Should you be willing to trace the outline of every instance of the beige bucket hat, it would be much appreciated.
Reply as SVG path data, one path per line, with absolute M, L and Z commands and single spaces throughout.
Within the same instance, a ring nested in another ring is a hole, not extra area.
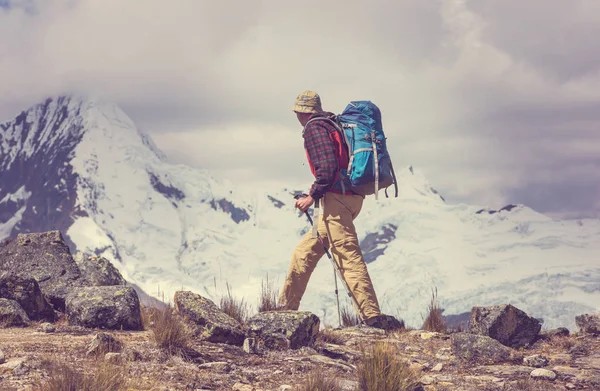
M 294 112 L 307 113 L 317 113 L 322 111 L 321 102 L 320 96 L 314 91 L 306 90 L 301 93 L 297 96 L 293 110 Z

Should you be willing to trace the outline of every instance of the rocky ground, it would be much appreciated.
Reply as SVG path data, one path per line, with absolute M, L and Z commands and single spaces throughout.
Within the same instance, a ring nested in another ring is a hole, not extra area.
M 404 329 L 398 320 L 382 317 L 377 324 L 389 330 L 355 326 L 339 329 L 325 328 L 318 317 L 310 312 L 272 310 L 278 307 L 267 292 L 260 299 L 259 312 L 249 317 L 242 314 L 241 303 L 230 297 L 218 304 L 193 292 L 177 291 L 173 298 L 174 306 L 144 307 L 135 289 L 127 284 L 116 268 L 103 258 L 92 255 L 72 256 L 59 231 L 21 235 L 0 247 L 0 390 L 79 391 L 171 390 L 306 391 L 373 391 L 498 390 L 507 391 L 600 390 L 600 314 L 585 314 L 575 318 L 580 331 L 574 334 L 565 329 L 541 331 L 541 322 L 511 305 L 473 307 L 465 332 L 438 332 Z M 444 320 L 434 296 L 423 329 L 445 331 Z
M 70 326 L 63 321 L 58 321 L 53 332 L 43 331 L 37 323 L 25 328 L 0 329 L 0 348 L 4 357 L 0 366 L 0 390 L 32 390 L 48 380 L 54 363 L 65 364 L 79 372 L 110 371 L 111 376 L 116 376 L 121 387 L 105 389 L 143 390 L 299 390 L 309 375 L 316 373 L 339 380 L 339 390 L 359 390 L 357 369 L 362 359 L 361 350 L 378 342 L 385 342 L 397 350 L 397 357 L 408 364 L 418 380 L 413 389 L 436 390 L 600 390 L 600 339 L 591 335 L 554 336 L 546 340 L 540 339 L 528 348 L 510 349 L 510 354 L 500 360 L 491 349 L 478 356 L 465 354 L 458 340 L 464 333 L 446 334 L 415 330 L 388 332 L 358 327 L 321 331 L 314 343 L 309 346 L 281 351 L 265 350 L 255 354 L 246 352 L 239 346 L 195 340 L 191 346 L 194 353 L 185 358 L 178 355 L 170 355 L 159 349 L 153 339 L 152 331 L 103 331 Z M 107 333 L 120 342 L 119 353 L 88 353 L 97 333 Z

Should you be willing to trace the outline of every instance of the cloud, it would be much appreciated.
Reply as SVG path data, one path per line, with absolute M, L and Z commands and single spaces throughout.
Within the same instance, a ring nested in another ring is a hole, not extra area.
M 369 99 L 380 105 L 395 167 L 411 164 L 423 170 L 433 184 L 450 202 L 465 201 L 497 207 L 510 202 L 527 204 L 543 212 L 596 215 L 600 187 L 593 171 L 599 171 L 599 155 L 600 51 L 594 40 L 600 26 L 600 5 L 593 1 L 532 0 L 523 4 L 496 0 L 481 1 L 467 0 L 390 0 L 330 2 L 308 0 L 299 5 L 275 0 L 222 1 L 86 0 L 42 0 L 34 1 L 10 1 L 10 7 L 0 11 L 0 116 L 5 118 L 47 96 L 69 92 L 98 94 L 118 102 L 142 129 L 147 130 L 174 161 L 209 168 L 240 182 L 280 184 L 310 182 L 298 127 L 291 109 L 295 96 L 305 88 L 320 92 L 326 109 L 340 113 L 350 100 Z M 199 152 L 208 141 L 213 147 Z

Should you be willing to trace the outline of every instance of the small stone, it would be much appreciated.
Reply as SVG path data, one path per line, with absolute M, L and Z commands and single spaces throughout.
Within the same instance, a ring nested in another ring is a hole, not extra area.
M 90 345 L 86 354 L 88 355 L 99 354 L 104 354 L 110 352 L 120 352 L 122 349 L 122 344 L 110 335 L 104 332 L 100 332 L 95 336 Z
M 443 364 L 441 363 L 439 363 L 435 365 L 431 370 L 435 372 L 439 372 L 443 370 Z
M 574 384 L 570 383 L 566 383 L 565 386 L 567 389 L 572 390 L 576 388 L 576 386 Z
M 249 354 L 256 354 L 257 352 L 256 340 L 253 338 L 246 338 L 243 343 L 243 351 Z
M 528 356 L 523 359 L 523 363 L 528 366 L 539 368 L 543 367 L 548 365 L 548 360 L 549 359 L 544 356 L 538 354 L 534 355 Z
M 47 333 L 52 333 L 56 331 L 56 327 L 52 324 L 47 322 L 41 324 L 38 330 L 39 331 Z
M 28 369 L 26 365 L 25 366 L 26 358 L 18 358 L 20 359 L 16 359 L 10 360 L 5 363 L 0 365 L 0 371 L 1 373 L 2 369 L 6 369 L 10 370 L 13 374 L 17 375 L 21 375 L 27 373 Z
M 292 390 L 293 387 L 289 385 L 282 385 L 279 387 L 279 391 L 285 391 Z
M 5 356 L 2 350 L 0 350 L 0 364 L 4 364 L 6 361 Z
M 434 383 L 435 381 L 436 380 L 432 377 L 428 375 L 424 375 L 426 376 L 421 377 L 420 382 L 424 385 L 430 385 Z
M 235 383 L 232 388 L 233 391 L 254 391 L 254 387 L 251 386 L 251 385 L 240 383 Z
M 530 375 L 532 378 L 536 379 L 551 380 L 555 380 L 556 378 L 556 373 L 552 371 L 540 368 L 533 370 Z
M 105 361 L 113 363 L 120 363 L 122 360 L 122 355 L 119 353 L 106 353 L 105 356 Z
M 210 369 L 220 373 L 227 373 L 232 370 L 231 369 L 231 364 L 227 362 L 208 362 L 210 363 L 205 363 L 198 366 L 198 368 L 203 369 Z
M 420 334 L 420 338 L 424 340 L 428 340 L 439 336 L 440 334 L 441 333 L 433 332 L 423 332 Z

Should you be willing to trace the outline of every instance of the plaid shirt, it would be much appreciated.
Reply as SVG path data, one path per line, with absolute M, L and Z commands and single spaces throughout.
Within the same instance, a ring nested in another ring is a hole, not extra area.
M 338 131 L 329 121 L 313 121 L 306 126 L 303 132 L 304 144 L 311 171 L 315 177 L 315 181 L 312 186 L 309 193 L 313 199 L 317 200 L 323 197 L 326 192 L 332 190 L 338 178 L 339 172 L 338 151 L 341 147 L 334 140 L 331 134 Z

